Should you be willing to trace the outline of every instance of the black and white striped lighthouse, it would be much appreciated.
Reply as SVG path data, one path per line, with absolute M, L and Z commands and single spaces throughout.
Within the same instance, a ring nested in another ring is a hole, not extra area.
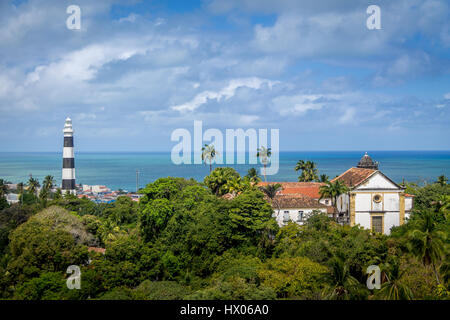
M 73 138 L 73 134 L 72 121 L 70 118 L 66 118 L 63 132 L 64 134 L 63 162 L 62 177 L 62 193 L 65 194 L 68 192 L 72 194 L 76 194 L 75 179 L 74 149 Z

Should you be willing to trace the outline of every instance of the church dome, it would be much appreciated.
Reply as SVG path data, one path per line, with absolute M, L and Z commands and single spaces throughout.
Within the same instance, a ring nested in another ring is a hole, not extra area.
M 357 168 L 362 168 L 378 170 L 378 162 L 373 161 L 371 157 L 366 152 L 364 156 L 362 157 L 357 166 Z

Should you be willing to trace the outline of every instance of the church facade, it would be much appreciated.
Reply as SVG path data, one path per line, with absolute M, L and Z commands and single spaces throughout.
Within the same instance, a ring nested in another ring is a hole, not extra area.
M 408 219 L 413 206 L 413 196 L 405 193 L 404 188 L 393 181 L 378 169 L 378 163 L 374 162 L 366 153 L 356 167 L 351 168 L 332 180 L 330 182 L 340 181 L 348 187 L 350 191 L 340 196 L 337 204 L 339 216 L 346 217 L 348 222 L 351 226 L 358 225 L 376 232 L 389 234 L 392 227 L 402 225 Z
M 348 187 L 349 191 L 339 196 L 337 200 L 337 213 L 332 206 L 331 199 L 320 199 L 320 187 L 326 183 L 310 182 L 278 182 L 283 187 L 272 201 L 274 208 L 274 215 L 279 225 L 284 225 L 290 221 L 302 224 L 313 211 L 327 213 L 331 217 L 336 216 L 338 223 L 347 224 L 352 226 L 359 225 L 374 232 L 389 234 L 392 227 L 402 225 L 408 218 L 413 206 L 413 196 L 405 193 L 402 187 L 378 170 L 378 163 L 374 162 L 366 153 L 359 162 L 357 166 L 349 169 L 335 178 L 330 182 L 340 181 Z M 270 183 L 259 183 L 264 186 Z

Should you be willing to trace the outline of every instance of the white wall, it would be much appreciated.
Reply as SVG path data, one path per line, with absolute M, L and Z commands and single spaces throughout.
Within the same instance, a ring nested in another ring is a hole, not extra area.
M 358 190 L 373 189 L 398 189 L 398 187 L 383 176 L 381 173 L 377 172 L 369 178 L 369 180 L 365 183 L 357 187 Z
M 384 232 L 386 234 L 390 234 L 390 229 L 394 226 L 399 226 L 399 212 L 387 212 L 383 214 Z M 355 217 L 355 224 L 358 224 L 366 229 L 370 230 L 371 226 L 371 216 L 369 212 L 356 212 Z
M 409 211 L 412 210 L 413 206 L 413 197 L 405 197 L 405 211 Z
M 384 215 L 384 233 L 388 235 L 390 234 L 390 229 L 394 226 L 399 226 L 399 212 L 386 212 Z
M 281 209 L 278 213 L 278 209 L 274 210 L 274 214 L 279 226 L 282 226 L 288 223 L 284 223 L 284 213 L 285 211 L 289 211 L 289 216 L 290 220 L 297 223 L 301 225 L 304 223 L 302 222 L 297 222 L 298 217 L 298 213 L 299 211 L 303 211 L 303 217 L 305 218 L 309 216 L 314 210 L 318 210 L 324 213 L 328 212 L 327 211 L 326 208 L 301 208 L 295 209 L 289 208 L 291 209 Z
M 389 211 L 399 211 L 399 193 L 392 194 L 388 193 L 389 194 L 384 194 L 384 210 Z
M 348 208 L 349 200 L 349 196 L 346 192 L 346 194 L 342 194 L 338 197 L 337 202 L 339 212 L 347 212 Z
M 372 199 L 371 198 L 371 194 L 369 193 L 356 193 L 355 198 L 355 210 L 356 212 L 361 211 L 369 211 L 372 209 L 371 206 Z
M 356 226 L 358 224 L 367 229 L 370 229 L 370 216 L 369 212 L 359 212 L 355 214 L 355 222 Z

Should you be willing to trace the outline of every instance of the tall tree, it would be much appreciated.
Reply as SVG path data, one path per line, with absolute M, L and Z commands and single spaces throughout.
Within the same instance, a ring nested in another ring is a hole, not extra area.
M 296 165 L 294 169 L 297 172 L 301 170 L 302 172 L 298 179 L 299 182 L 306 182 L 317 181 L 319 180 L 318 175 L 318 171 L 314 162 L 310 161 L 299 160 Z
M 404 272 L 400 270 L 399 262 L 395 261 L 390 264 L 387 264 L 384 272 L 386 276 L 386 282 L 382 284 L 381 289 L 375 294 L 383 299 L 392 300 L 412 300 L 413 296 L 411 289 L 401 281 L 402 276 Z
M 446 233 L 439 230 L 436 222 L 433 217 L 434 216 L 433 212 L 428 210 L 420 213 L 420 218 L 413 224 L 412 229 L 407 235 L 409 248 L 412 253 L 419 259 L 420 259 L 425 266 L 431 265 L 435 275 L 437 283 L 440 284 L 439 274 L 438 274 L 436 265 L 441 261 L 444 254 L 444 249 L 446 237 Z
M 205 144 L 205 145 L 202 149 L 202 159 L 206 164 L 206 161 L 209 161 L 210 170 L 210 174 L 212 171 L 212 162 L 215 158 L 218 153 L 216 151 L 214 145 L 210 144 L 210 145 Z
M 248 171 L 247 175 L 245 177 L 252 183 L 257 183 L 261 181 L 261 179 L 258 174 L 257 170 L 254 168 L 250 168 Z
M 37 191 L 40 186 L 40 185 L 39 181 L 31 176 L 30 177 L 28 181 L 28 189 L 29 193 L 30 193 L 37 196 Z
M 23 194 L 24 188 L 24 184 L 25 183 L 21 182 L 17 184 L 17 191 L 19 195 Z
M 49 175 L 47 175 L 44 179 L 43 184 L 43 188 L 49 191 L 53 188 L 55 181 L 53 176 Z
M 54 198 L 55 200 L 59 200 L 63 198 L 62 192 L 60 188 L 57 188 L 57 190 L 54 195 Z
M 0 179 L 0 198 L 4 198 L 8 192 L 8 186 L 4 180 L 2 179 Z
M 229 193 L 235 196 L 236 195 L 242 191 L 244 190 L 244 185 L 243 180 L 239 177 L 233 177 L 227 181 L 224 187 L 228 194 Z
M 442 176 L 439 176 L 436 182 L 437 183 L 442 186 L 445 186 L 447 184 L 448 180 L 448 178 L 444 175 L 440 175 Z
M 320 199 L 329 198 L 331 199 L 331 203 L 334 209 L 333 216 L 334 220 L 336 217 L 336 212 L 338 212 L 337 204 L 337 200 L 339 196 L 349 191 L 349 188 L 343 183 L 339 180 L 335 181 L 337 182 L 327 182 L 326 185 L 321 186 L 319 190 L 320 198 Z
M 236 179 L 240 179 L 240 175 L 233 168 L 229 167 L 218 167 L 213 170 L 209 175 L 205 177 L 204 182 L 212 192 L 218 196 L 222 196 L 228 192 L 227 183 Z
M 360 284 L 357 279 L 353 277 L 350 273 L 348 265 L 344 262 L 342 258 L 335 257 L 331 259 L 330 264 L 331 269 L 329 274 L 324 275 L 323 280 L 327 285 L 324 291 L 324 296 L 329 299 L 336 300 L 347 300 L 351 299 L 354 293 L 358 291 Z
M 276 196 L 279 191 L 283 189 L 282 188 L 281 184 L 269 184 L 266 186 L 262 186 L 258 188 L 271 200 L 272 205 L 276 206 L 278 211 L 278 216 L 279 214 L 281 209 L 278 201 L 276 201 Z
M 270 161 L 270 158 L 272 154 L 271 152 L 271 148 L 267 148 L 263 146 L 262 146 L 257 150 L 257 154 L 256 156 L 261 159 L 260 160 L 263 165 L 264 171 L 263 169 L 264 180 L 266 183 L 266 169 L 267 165 Z
M 321 182 L 325 183 L 329 181 L 329 176 L 325 174 L 321 174 L 320 177 L 319 182 Z
M 41 200 L 44 206 L 46 206 L 47 200 L 51 193 L 51 189 L 52 189 L 54 184 L 54 180 L 53 176 L 49 175 L 47 175 L 44 179 L 42 188 L 40 192 L 39 197 Z

